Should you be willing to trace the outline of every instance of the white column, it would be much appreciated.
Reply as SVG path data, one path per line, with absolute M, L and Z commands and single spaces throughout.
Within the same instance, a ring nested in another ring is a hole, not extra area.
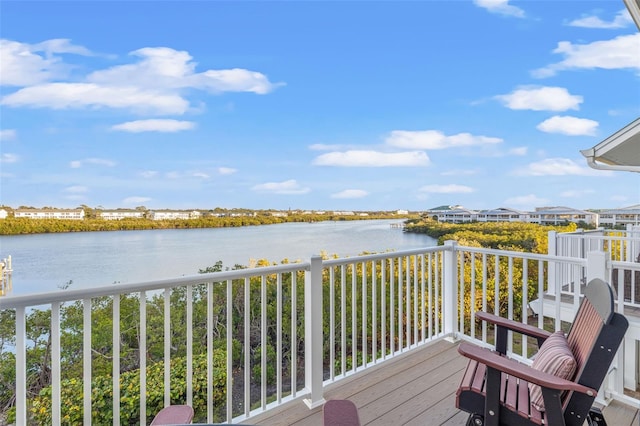
M 458 300 L 457 260 L 457 242 L 449 239 L 445 244 L 443 263 L 442 267 L 443 271 L 443 303 L 444 333 L 450 335 L 450 340 L 455 340 L 457 336 Z
M 556 281 L 557 275 L 556 271 L 557 267 L 556 263 L 551 260 L 548 264 L 548 274 L 547 293 L 556 295 Z M 558 256 L 557 237 L 557 231 L 548 231 L 548 254 L 551 256 Z
M 310 262 L 310 270 L 305 273 L 305 386 L 308 392 L 310 392 L 310 397 L 304 400 L 305 404 L 311 409 L 321 406 L 325 401 L 323 397 L 323 330 L 322 326 L 323 318 L 323 299 L 322 272 L 323 264 L 321 256 L 312 256 Z

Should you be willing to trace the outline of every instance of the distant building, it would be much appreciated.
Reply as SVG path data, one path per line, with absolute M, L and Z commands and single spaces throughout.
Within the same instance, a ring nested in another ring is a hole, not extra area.
M 405 215 L 409 214 L 409 211 L 407 210 L 398 210 L 397 209 L 396 214 L 401 215 Z
M 118 220 L 136 218 L 144 218 L 145 212 L 140 210 L 103 210 L 98 213 L 98 217 L 107 220 Z
M 529 214 L 525 212 L 509 208 L 501 208 L 503 207 L 491 210 L 483 210 L 478 212 L 477 219 L 480 222 L 527 222 L 529 218 Z
M 426 211 L 425 213 L 436 220 L 441 222 L 462 223 L 477 221 L 478 211 L 470 210 L 458 205 L 459 206 L 442 206 Z
M 334 210 L 333 215 L 342 216 L 354 216 L 355 214 L 355 212 L 351 211 L 335 211 Z
M 8 216 L 8 214 L 7 210 L 3 209 L 0 209 L 0 219 L 6 219 Z
M 84 209 L 16 209 L 13 214 L 17 218 L 42 219 L 78 220 L 83 220 L 85 215 Z
M 626 226 L 627 224 L 636 225 L 640 225 L 640 204 L 623 208 L 599 211 L 599 225 L 606 227 Z
M 580 222 L 584 222 L 590 225 L 597 227 L 599 223 L 599 216 L 597 213 L 560 206 L 561 207 L 544 207 L 538 208 L 533 212 L 529 212 L 529 222 L 544 225 L 557 225 L 569 222 L 577 223 Z
M 165 220 L 188 219 L 196 219 L 201 217 L 201 213 L 198 211 L 186 211 L 164 210 L 159 210 L 157 211 L 153 211 L 149 213 L 149 218 L 153 220 Z

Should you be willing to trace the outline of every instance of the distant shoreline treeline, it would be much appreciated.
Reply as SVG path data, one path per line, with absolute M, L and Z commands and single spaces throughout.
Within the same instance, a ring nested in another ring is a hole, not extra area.
M 574 223 L 568 223 L 561 225 L 548 226 L 530 223 L 516 222 L 484 222 L 454 223 L 440 222 L 426 218 L 408 220 L 404 229 L 406 232 L 421 233 L 438 240 L 438 245 L 442 245 L 447 240 L 456 240 L 459 244 L 467 246 L 538 253 L 547 253 L 549 231 L 566 232 L 573 232 L 579 227 Z
M 250 226 L 298 222 L 298 223 L 309 222 L 361 220 L 397 219 L 405 220 L 413 218 L 417 215 L 403 215 L 388 213 L 376 213 L 365 216 L 354 215 L 310 214 L 295 214 L 284 216 L 259 215 L 253 216 L 223 217 L 208 217 L 192 219 L 154 220 L 144 218 L 113 220 L 96 219 L 96 218 L 80 220 L 46 219 L 13 218 L 9 217 L 0 221 L 0 235 L 15 235 L 53 233 L 140 230 L 216 228 Z

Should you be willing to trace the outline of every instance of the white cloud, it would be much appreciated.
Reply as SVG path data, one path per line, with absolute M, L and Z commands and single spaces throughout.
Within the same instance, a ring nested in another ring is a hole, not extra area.
M 0 141 L 6 141 L 15 140 L 17 136 L 17 133 L 15 129 L 4 129 L 0 130 Z
M 218 70 L 208 70 L 201 73 L 195 73 L 196 64 L 188 52 L 175 50 L 167 47 L 145 47 L 129 53 L 140 59 L 137 63 L 115 66 L 111 68 L 94 72 L 87 77 L 88 81 L 108 86 L 125 84 L 140 87 L 171 89 L 194 88 L 208 90 L 215 93 L 228 92 L 250 92 L 258 94 L 268 94 L 284 83 L 271 83 L 265 75 L 258 72 L 238 68 Z
M 525 12 L 520 8 L 509 4 L 509 0 L 474 0 L 474 3 L 478 6 L 487 9 L 489 12 L 494 13 L 521 18 L 525 17 Z
M 306 187 L 303 187 L 296 182 L 298 181 L 291 179 L 293 180 L 289 180 L 281 182 L 270 182 L 256 185 L 251 189 L 258 192 L 265 192 L 279 194 L 304 194 L 310 192 L 310 188 Z
M 581 166 L 572 160 L 564 158 L 551 158 L 537 162 L 531 163 L 525 168 L 515 172 L 516 175 L 531 176 L 563 176 L 567 175 L 586 176 L 608 176 L 612 173 L 605 171 L 592 169 L 586 166 Z
M 146 171 L 140 172 L 140 175 L 144 178 L 152 178 L 158 175 L 158 172 L 149 170 L 150 171 Z
M 447 136 L 440 131 L 434 130 L 416 131 L 393 130 L 385 140 L 386 144 L 394 147 L 410 149 L 442 149 L 466 146 L 475 146 L 501 143 L 503 140 L 499 138 L 473 135 L 469 133 L 463 133 Z
M 596 191 L 589 189 L 585 189 L 583 190 L 569 190 L 561 192 L 560 195 L 561 197 L 572 198 L 579 198 L 586 195 L 592 194 Z
M 126 198 L 122 200 L 123 204 L 139 204 L 147 202 L 151 200 L 152 200 L 152 198 L 140 196 L 132 196 Z
M 543 87 L 523 87 L 516 90 L 509 94 L 495 96 L 495 99 L 499 100 L 507 107 L 511 109 L 518 110 L 553 111 L 565 111 L 569 109 L 578 110 L 580 105 L 583 101 L 583 96 L 571 95 L 566 88 L 545 86 Z
M 432 185 L 427 185 L 420 188 L 419 191 L 429 193 L 439 193 L 443 194 L 460 193 L 469 193 L 474 192 L 474 189 L 470 187 L 462 185 L 452 184 L 442 185 L 434 184 Z
M 466 176 L 478 174 L 478 170 L 465 170 L 456 169 L 447 171 L 441 173 L 442 176 Z
M 591 136 L 595 136 L 599 124 L 597 121 L 569 116 L 554 116 L 540 123 L 536 128 L 541 131 L 549 133 L 558 133 L 573 136 L 578 136 L 582 135 Z
M 88 188 L 85 186 L 77 185 L 75 186 L 71 186 L 64 189 L 64 192 L 73 193 L 84 193 L 88 192 Z
M 189 103 L 179 95 L 174 93 L 155 90 L 145 90 L 132 86 L 112 87 L 102 86 L 90 83 L 48 83 L 21 89 L 2 98 L 0 104 L 15 107 L 26 107 L 60 109 L 81 108 L 103 108 L 101 107 L 128 109 L 141 114 L 183 114 L 189 109 Z
M 96 158 L 90 158 L 86 159 L 80 160 L 75 160 L 70 162 L 70 168 L 79 168 L 91 164 L 104 166 L 109 167 L 113 167 L 117 164 L 111 160 Z
M 549 204 L 550 200 L 543 198 L 538 197 L 532 194 L 527 195 L 517 196 L 508 199 L 504 201 L 504 205 L 510 205 L 518 207 L 524 210 L 533 211 L 536 206 L 541 206 Z
M 599 17 L 594 15 L 590 16 L 584 16 L 578 19 L 576 19 L 568 23 L 569 26 L 604 29 L 614 29 L 627 27 L 633 23 L 631 16 L 626 8 L 618 12 L 612 21 L 604 21 Z
M 337 193 L 332 194 L 330 198 L 343 199 L 354 199 L 366 197 L 366 196 L 370 194 L 368 192 L 364 190 L 352 189 L 348 189 Z
M 167 47 L 143 48 L 130 53 L 137 59 L 132 63 L 95 71 L 77 81 L 65 81 L 68 67 L 59 55 L 63 53 L 90 54 L 84 47 L 71 45 L 68 40 L 49 40 L 38 45 L 30 45 L 8 40 L 2 40 L 1 72 L 2 84 L 24 87 L 3 97 L 0 104 L 15 107 L 40 107 L 56 109 L 79 108 L 115 108 L 126 109 L 141 114 L 183 114 L 191 107 L 184 94 L 193 88 L 216 94 L 226 92 L 247 92 L 266 95 L 285 83 L 273 83 L 262 73 L 240 68 L 195 72 L 196 64 L 188 52 L 175 50 Z
M 19 156 L 15 154 L 9 153 L 2 153 L 0 156 L 0 163 L 14 163 L 18 162 L 19 158 Z
M 195 123 L 190 121 L 183 121 L 171 119 L 149 119 L 147 120 L 139 120 L 127 122 L 112 126 L 110 129 L 135 133 L 146 132 L 176 132 L 184 130 L 190 130 L 195 128 Z
M 217 170 L 220 175 L 230 175 L 235 173 L 239 170 L 233 168 L 225 167 L 219 167 Z
M 323 144 L 317 143 L 319 144 L 313 144 L 308 147 L 310 150 L 321 151 L 326 151 L 339 150 L 344 148 L 344 146 L 336 144 Z
M 44 82 L 56 78 L 66 77 L 69 67 L 62 63 L 61 59 L 53 54 L 61 54 L 70 53 L 88 56 L 92 53 L 87 49 L 81 46 L 72 45 L 68 39 L 54 39 L 33 45 L 0 38 L 0 85 L 9 86 L 27 86 Z M 45 53 L 44 57 L 39 52 Z
M 191 176 L 198 178 L 207 179 L 211 176 L 210 175 L 204 172 L 197 171 L 191 173 Z
M 508 153 L 511 155 L 518 156 L 522 156 L 526 155 L 528 151 L 528 147 L 524 146 L 522 147 L 518 147 L 509 149 Z
M 421 151 L 412 151 L 406 152 L 390 153 L 366 150 L 351 150 L 343 152 L 332 152 L 320 155 L 313 160 L 313 165 L 328 166 L 355 167 L 405 167 L 424 166 L 428 165 L 430 161 L 426 153 Z
M 558 71 L 576 69 L 630 69 L 640 72 L 640 33 L 628 35 L 622 35 L 610 40 L 598 41 L 587 44 L 573 44 L 567 41 L 559 42 L 557 48 L 552 52 L 565 56 L 563 61 L 532 71 L 533 77 L 543 78 L 555 75 Z

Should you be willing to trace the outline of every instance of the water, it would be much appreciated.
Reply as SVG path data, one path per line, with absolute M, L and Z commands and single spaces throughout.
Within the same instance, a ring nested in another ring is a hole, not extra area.
M 272 262 L 305 260 L 324 251 L 329 255 L 354 256 L 367 252 L 395 251 L 436 245 L 436 241 L 426 235 L 407 233 L 390 225 L 402 223 L 398 220 L 366 220 L 312 223 L 292 223 L 232 228 L 128 231 L 0 236 L 0 257 L 13 256 L 13 295 L 56 290 L 67 282 L 72 281 L 71 289 L 119 283 L 132 283 L 191 275 L 221 260 L 227 268 L 236 264 L 249 265 L 252 259 L 266 259 Z

